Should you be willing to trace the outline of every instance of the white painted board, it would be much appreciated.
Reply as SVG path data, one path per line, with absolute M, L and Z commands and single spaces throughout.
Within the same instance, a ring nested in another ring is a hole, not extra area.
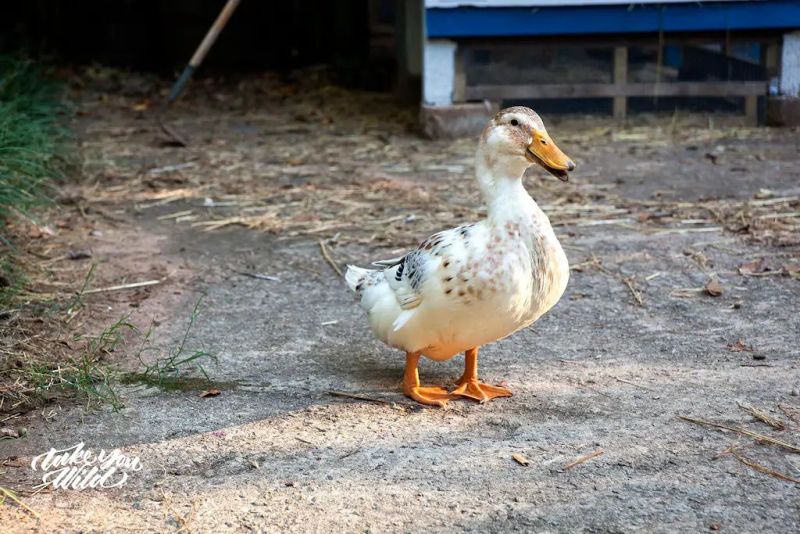
M 548 7 L 594 5 L 629 5 L 679 3 L 695 3 L 729 1 L 754 1 L 752 0 L 638 0 L 634 1 L 628 0 L 425 0 L 425 8 L 482 7 Z

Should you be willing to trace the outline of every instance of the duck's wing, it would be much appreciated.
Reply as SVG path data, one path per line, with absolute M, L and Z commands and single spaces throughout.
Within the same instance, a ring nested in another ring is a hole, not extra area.
M 416 308 L 423 301 L 423 295 L 421 287 L 431 266 L 433 258 L 423 250 L 416 249 L 403 256 L 398 262 L 386 268 L 383 272 L 385 278 L 389 286 L 395 295 L 401 308 L 405 310 Z
M 426 281 L 438 271 L 443 262 L 443 257 L 462 252 L 465 247 L 465 242 L 473 225 L 466 225 L 437 233 L 424 240 L 420 246 L 401 257 L 374 263 L 385 267 L 383 274 L 403 310 L 412 310 L 420 305 L 425 298 L 423 287 Z

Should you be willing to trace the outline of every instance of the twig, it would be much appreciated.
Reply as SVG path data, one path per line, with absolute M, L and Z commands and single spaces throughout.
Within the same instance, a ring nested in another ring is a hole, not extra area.
M 164 122 L 159 117 L 159 125 L 162 131 L 176 144 L 181 147 L 186 147 L 190 144 L 184 136 L 183 136 L 176 130 L 169 125 Z
M 518 453 L 513 453 L 512 456 L 513 460 L 517 462 L 519 464 L 526 467 L 530 465 L 530 461 L 524 456 L 523 455 Z
M 800 447 L 791 444 L 771 437 L 769 436 L 738 427 L 733 427 L 726 425 L 686 416 L 679 415 L 678 417 L 683 420 L 697 424 L 734 432 L 750 437 L 758 441 L 767 442 L 779 446 L 796 453 L 800 453 Z
M 192 214 L 193 210 L 189 209 L 175 212 L 170 214 L 164 215 L 157 217 L 157 220 L 161 221 L 183 217 Z
M 275 276 L 267 275 L 259 273 L 252 273 L 244 271 L 232 270 L 238 274 L 256 279 L 280 282 L 279 278 Z
M 598 449 L 590 453 L 580 457 L 567 464 L 563 467 L 564 470 L 568 470 L 576 466 L 584 463 L 589 460 L 604 454 L 604 449 Z
M 195 163 L 190 161 L 190 162 L 183 163 L 170 165 L 166 165 L 162 167 L 153 168 L 148 170 L 148 174 L 153 175 L 157 175 L 165 173 L 178 171 L 189 168 L 195 166 Z
M 341 460 L 351 456 L 362 450 L 363 449 L 359 446 L 352 450 L 342 455 L 337 460 Z
M 628 384 L 641 389 L 653 392 L 656 392 L 656 390 L 643 386 L 640 385 L 630 381 L 615 376 L 614 378 L 618 381 L 624 383 Z
M 83 294 L 91 294 L 103 292 L 115 291 L 143 287 L 160 284 L 163 280 L 149 280 L 140 282 L 119 285 L 102 288 L 100 288 L 84 291 Z
M 741 455 L 734 451 L 732 451 L 733 456 L 742 463 L 760 472 L 782 480 L 800 484 L 800 480 L 773 470 L 761 464 L 755 462 Z
M 331 257 L 323 240 L 320 238 L 319 243 L 322 254 L 324 258 L 340 277 L 345 276 L 341 270 Z
M 610 276 L 617 278 L 623 282 L 632 294 L 632 295 L 637 306 L 644 306 L 644 301 L 641 293 L 635 286 L 635 276 L 626 277 L 620 272 L 615 272 L 610 270 L 603 266 L 601 260 L 593 253 L 591 261 L 592 265 L 602 272 Z
M 778 430 L 785 430 L 786 426 L 782 421 L 776 419 L 752 406 L 747 406 L 737 402 L 740 409 L 750 414 L 757 419 Z
M 20 500 L 13 491 L 7 489 L 1 486 L 0 487 L 0 493 L 9 498 L 13 501 L 19 506 L 27 511 L 31 514 L 36 518 L 39 519 L 39 514 Z M 0 500 L 0 505 L 2 502 Z
M 634 299 L 638 306 L 644 306 L 644 302 L 641 293 L 635 286 L 635 276 L 628 277 L 622 276 L 620 273 L 620 277 L 629 289 Z

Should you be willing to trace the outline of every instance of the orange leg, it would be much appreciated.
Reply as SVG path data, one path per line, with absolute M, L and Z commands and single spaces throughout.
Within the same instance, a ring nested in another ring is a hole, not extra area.
M 482 403 L 486 402 L 496 397 L 507 397 L 512 396 L 512 392 L 503 387 L 493 386 L 479 382 L 477 368 L 477 363 L 478 347 L 465 351 L 465 369 L 464 373 L 457 383 L 458 387 L 451 393 L 453 395 L 467 397 L 478 401 Z
M 420 353 L 416 353 L 407 353 L 407 358 L 403 381 L 403 390 L 406 395 L 420 403 L 430 405 L 442 407 L 446 407 L 447 403 L 451 397 L 445 388 L 437 387 L 421 387 L 417 368 L 420 355 Z

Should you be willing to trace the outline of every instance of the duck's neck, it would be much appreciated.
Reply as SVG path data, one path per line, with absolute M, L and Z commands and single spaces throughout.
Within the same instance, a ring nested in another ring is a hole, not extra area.
M 522 184 L 522 177 L 528 165 L 525 161 L 517 161 L 517 158 L 495 157 L 480 145 L 476 157 L 476 177 L 478 182 L 488 210 L 488 218 L 495 221 L 502 221 L 526 219 L 536 224 L 545 224 L 549 227 L 549 220 L 528 193 Z

